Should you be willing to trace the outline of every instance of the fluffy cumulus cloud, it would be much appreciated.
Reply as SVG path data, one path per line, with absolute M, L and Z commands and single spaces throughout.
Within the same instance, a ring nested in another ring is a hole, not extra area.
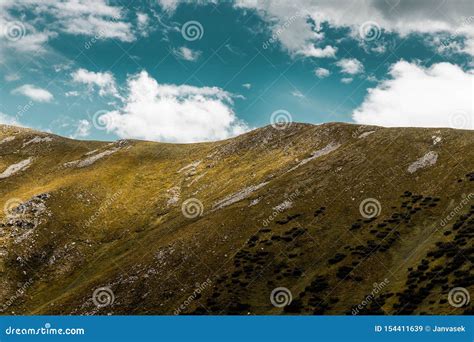
M 459 0 L 453 1 L 437 0 L 429 1 L 395 0 L 391 1 L 385 0 L 352 1 L 342 0 L 327 0 L 271 1 L 237 0 L 235 5 L 240 8 L 253 9 L 274 28 L 284 27 L 284 32 L 279 37 L 282 45 L 290 51 L 295 51 L 306 48 L 312 43 L 319 41 L 324 36 L 319 24 L 326 22 L 333 27 L 349 27 L 357 38 L 359 30 L 364 23 L 372 22 L 376 24 L 376 29 L 399 33 L 403 36 L 412 33 L 433 33 L 444 32 L 452 35 L 466 38 L 464 52 L 474 54 L 474 25 L 466 23 L 466 17 L 472 16 L 472 0 Z M 297 20 L 289 20 L 296 15 Z
M 162 9 L 169 12 L 173 12 L 177 7 L 180 1 L 178 0 L 158 0 L 157 2 L 159 3 Z
M 38 102 L 50 102 L 54 99 L 53 94 L 52 94 L 47 90 L 36 86 L 31 84 L 26 84 L 12 90 L 11 93 L 14 94 L 20 94 L 28 97 L 32 100 Z
M 358 60 L 354 58 L 349 59 L 345 58 L 340 60 L 335 64 L 341 68 L 341 72 L 346 73 L 344 74 L 355 75 L 361 73 L 364 71 L 364 67 L 362 63 Z
M 319 78 L 324 78 L 329 76 L 330 75 L 330 71 L 327 69 L 319 67 L 314 70 L 315 75 Z
M 143 71 L 128 78 L 128 93 L 121 108 L 107 113 L 99 119 L 106 124 L 108 130 L 116 133 L 122 138 L 136 138 L 150 140 L 173 142 L 187 142 L 210 141 L 224 139 L 245 132 L 248 128 L 245 124 L 239 121 L 232 110 L 233 100 L 231 94 L 217 87 L 198 87 L 186 85 L 160 84 L 145 71 Z
M 296 50 L 296 54 L 301 55 L 306 57 L 325 58 L 334 58 L 336 55 L 337 49 L 331 46 L 326 46 L 323 48 L 318 48 L 313 45 L 308 45 L 297 51 Z
M 341 82 L 345 84 L 348 84 L 352 82 L 353 80 L 353 78 L 347 77 L 345 78 L 341 78 Z
M 100 96 L 105 96 L 109 95 L 113 96 L 120 97 L 116 87 L 115 77 L 109 72 L 93 72 L 82 68 L 77 70 L 71 74 L 73 82 L 84 84 L 88 86 L 91 91 L 94 87 L 98 88 Z
M 472 96 L 474 89 L 474 73 L 464 71 L 458 66 L 448 63 L 435 64 L 428 68 L 404 61 L 399 61 L 391 67 L 390 78 L 381 82 L 375 88 L 369 89 L 368 94 L 360 107 L 354 111 L 353 118 L 357 123 L 378 125 L 392 127 L 448 127 L 464 129 L 474 129 L 474 117 Z

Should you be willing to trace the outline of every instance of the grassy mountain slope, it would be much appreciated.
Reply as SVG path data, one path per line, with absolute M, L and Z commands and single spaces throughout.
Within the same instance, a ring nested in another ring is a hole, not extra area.
M 283 130 L 265 127 L 226 141 L 195 144 L 169 144 L 129 140 L 110 143 L 72 140 L 23 128 L 0 125 L 0 204 L 6 204 L 0 215 L 0 298 L 4 304 L 0 309 L 5 314 L 349 314 L 365 299 L 369 302 L 358 308 L 359 314 L 472 314 L 473 304 L 454 308 L 447 300 L 451 288 L 462 287 L 474 295 L 473 261 L 474 257 L 474 132 L 446 129 L 387 128 L 331 123 L 322 125 L 294 124 Z M 271 304 L 270 294 L 278 286 L 290 289 L 293 301 L 283 308 Z M 99 287 L 108 287 L 114 292 L 113 304 L 102 307 L 94 304 L 93 293 Z M 370 218 L 370 203 L 381 203 L 374 218 Z M 369 201 L 366 214 L 359 206 Z M 374 299 L 366 299 L 377 290 Z

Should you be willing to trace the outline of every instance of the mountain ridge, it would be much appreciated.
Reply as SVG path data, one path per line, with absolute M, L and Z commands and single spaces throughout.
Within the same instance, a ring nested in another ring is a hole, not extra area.
M 317 125 L 293 123 L 288 128 L 267 126 L 224 141 L 190 144 L 175 144 L 123 139 L 115 142 L 78 141 L 32 130 L 8 127 L 0 129 L 0 172 L 31 158 L 29 164 L 0 180 L 0 203 L 6 203 L 1 221 L 1 298 L 10 305 L 4 306 L 2 313 L 53 314 L 294 314 L 350 314 L 374 289 L 374 283 L 383 284 L 382 292 L 356 313 L 391 314 L 460 314 L 472 311 L 472 303 L 457 309 L 446 301 L 451 288 L 462 287 L 472 291 L 472 260 L 473 202 L 474 132 L 437 128 L 387 128 L 336 123 Z M 287 288 L 292 296 L 291 304 L 280 307 L 271 302 L 272 289 Z M 102 288 L 111 290 L 113 301 L 104 307 L 94 302 L 94 291 Z M 465 200 L 469 201 L 441 228 L 441 221 Z M 364 212 L 361 205 L 365 200 L 378 214 Z M 23 289 L 23 294 L 16 297 L 17 289 Z

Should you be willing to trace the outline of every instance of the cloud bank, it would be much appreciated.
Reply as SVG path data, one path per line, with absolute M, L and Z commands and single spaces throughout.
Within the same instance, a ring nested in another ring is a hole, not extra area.
M 412 33 L 435 33 L 444 32 L 452 35 L 466 38 L 466 43 L 463 52 L 474 54 L 474 24 L 466 24 L 473 14 L 472 0 L 458 0 L 454 1 L 436 0 L 429 1 L 395 0 L 391 1 L 385 0 L 352 1 L 342 0 L 325 0 L 277 1 L 236 0 L 236 8 L 255 9 L 262 18 L 269 23 L 274 33 L 280 28 L 285 28 L 278 38 L 283 47 L 292 52 L 309 51 L 314 44 L 321 44 L 325 34 L 321 29 L 321 23 L 327 23 L 333 27 L 349 27 L 353 32 L 355 37 L 359 36 L 359 30 L 364 23 L 375 22 L 377 29 L 397 33 L 402 36 Z
M 435 64 L 428 68 L 404 61 L 399 61 L 391 67 L 390 72 L 391 78 L 380 83 L 374 88 L 368 90 L 368 94 L 361 105 L 353 113 L 353 118 L 355 122 L 362 124 L 378 125 L 392 127 L 448 127 L 462 129 L 474 129 L 473 95 L 474 75 L 472 71 L 465 72 L 459 66 L 448 63 Z

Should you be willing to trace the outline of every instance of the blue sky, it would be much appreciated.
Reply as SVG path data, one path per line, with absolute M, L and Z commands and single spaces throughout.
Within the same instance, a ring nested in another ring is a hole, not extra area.
M 315 123 L 337 121 L 394 126 L 446 127 L 474 129 L 473 105 L 474 5 L 469 1 L 412 2 L 399 0 L 361 1 L 316 1 L 276 2 L 253 1 L 188 3 L 170 0 L 154 1 L 97 1 L 92 5 L 79 0 L 55 1 L 26 0 L 19 3 L 5 0 L 0 3 L 0 123 L 23 125 L 78 139 L 113 140 L 119 138 L 133 138 L 174 142 L 190 142 L 222 139 L 259 127 L 274 123 L 276 111 L 280 120 Z

